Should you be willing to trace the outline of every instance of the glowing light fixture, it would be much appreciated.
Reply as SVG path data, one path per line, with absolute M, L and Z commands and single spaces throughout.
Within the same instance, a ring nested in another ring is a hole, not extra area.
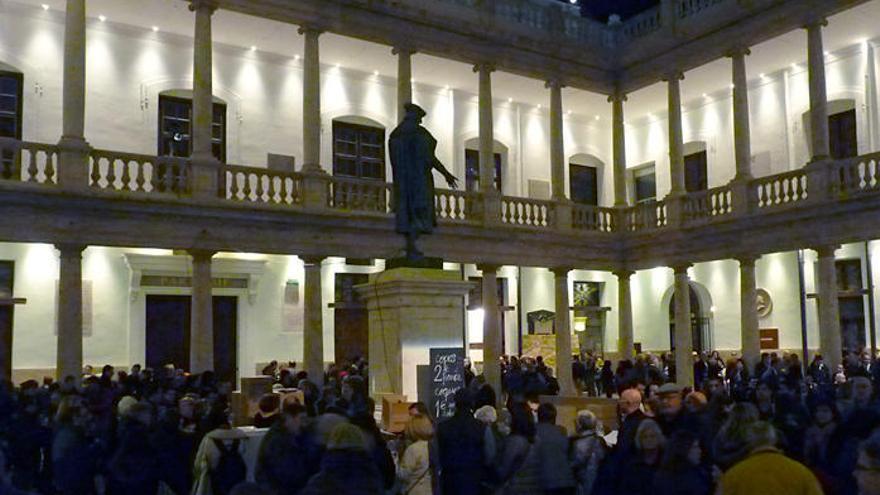
M 256 51 L 257 49 L 257 47 L 252 45 L 250 48 L 250 51 Z
M 294 57 L 295 60 L 300 60 L 300 56 L 299 54 L 295 54 Z
M 49 5 L 47 4 L 41 4 L 42 9 L 45 10 L 49 10 Z
M 159 31 L 159 27 L 157 26 L 152 26 L 152 30 L 153 32 L 157 32 Z
M 106 16 L 102 15 L 99 15 L 98 17 L 99 21 L 104 22 L 106 21 Z
M 507 99 L 508 103 L 512 103 L 513 102 L 513 98 L 508 97 L 510 98 Z

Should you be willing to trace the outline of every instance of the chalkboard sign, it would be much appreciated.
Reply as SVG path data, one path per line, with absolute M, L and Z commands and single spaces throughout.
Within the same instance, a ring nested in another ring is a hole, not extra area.
M 435 417 L 439 419 L 452 416 L 455 410 L 454 403 L 454 395 L 457 390 L 464 387 L 464 348 L 431 348 L 430 353 L 431 393 L 431 403 Z

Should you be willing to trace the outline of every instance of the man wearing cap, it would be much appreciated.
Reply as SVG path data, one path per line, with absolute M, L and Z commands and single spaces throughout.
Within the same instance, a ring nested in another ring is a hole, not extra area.
M 435 169 L 443 175 L 449 186 L 454 189 L 458 181 L 442 164 L 435 156 L 437 141 L 420 123 L 427 112 L 414 103 L 405 103 L 404 108 L 406 113 L 403 120 L 391 134 L 389 141 L 389 153 L 393 171 L 394 203 L 396 218 L 396 231 L 407 236 L 407 257 L 411 259 L 420 259 L 422 255 L 417 249 L 415 243 L 419 235 L 431 233 L 436 223 L 434 211 L 434 185 L 432 169 Z

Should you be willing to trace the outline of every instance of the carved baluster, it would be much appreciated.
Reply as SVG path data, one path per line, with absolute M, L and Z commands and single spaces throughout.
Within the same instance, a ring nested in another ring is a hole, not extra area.
M 106 178 L 107 185 L 106 188 L 109 189 L 116 189 L 116 182 L 117 178 L 116 171 L 116 160 L 113 158 L 108 158 L 108 164 Z
M 274 204 L 281 204 L 281 199 L 279 196 L 279 188 L 283 186 L 283 179 L 280 185 L 276 184 L 276 179 L 280 179 L 278 177 L 271 175 L 267 175 L 268 187 L 268 197 L 267 202 Z
M 55 183 L 55 161 L 57 157 L 56 153 L 52 151 L 45 151 L 46 159 L 44 169 L 45 183 Z
M 32 150 L 27 154 L 28 158 L 28 164 L 26 168 L 28 178 L 27 182 L 38 182 L 38 177 L 37 156 L 38 150 Z
M 144 161 L 140 166 L 136 173 L 134 185 L 134 191 L 144 191 L 145 176 L 147 168 L 153 169 L 155 165 L 153 161 Z
M 131 172 L 130 168 L 133 163 L 136 171 L 140 168 L 140 162 L 133 160 L 129 162 L 123 159 L 121 162 L 122 167 L 121 184 L 122 191 L 131 190 Z
M 95 187 L 99 187 L 98 183 L 100 178 L 100 166 L 101 158 L 99 155 L 91 154 L 90 167 L 91 165 L 90 181 L 91 185 Z

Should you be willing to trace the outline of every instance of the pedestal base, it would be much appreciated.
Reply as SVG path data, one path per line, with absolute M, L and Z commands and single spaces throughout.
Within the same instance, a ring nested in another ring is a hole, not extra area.
M 436 269 L 401 267 L 371 275 L 368 283 L 355 288 L 366 301 L 369 313 L 369 343 L 370 395 L 385 394 L 405 395 L 413 402 L 417 397 L 417 380 L 416 365 L 428 365 L 430 348 L 462 347 L 464 343 L 464 297 L 473 286 L 473 282 L 462 281 L 459 272 Z

